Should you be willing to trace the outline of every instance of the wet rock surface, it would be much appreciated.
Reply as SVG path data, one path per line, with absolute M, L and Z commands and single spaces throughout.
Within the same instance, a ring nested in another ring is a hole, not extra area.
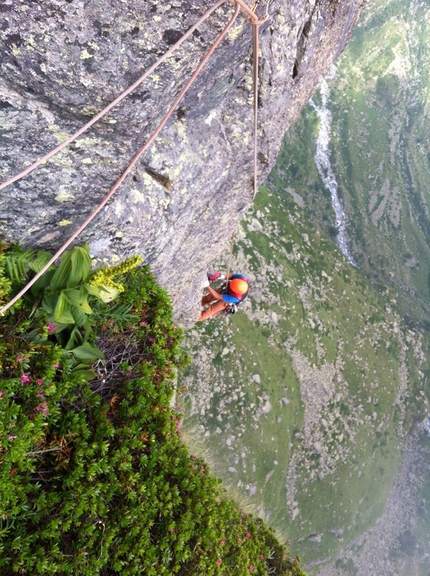
M 131 254 L 140 253 L 172 297 L 177 318 L 185 326 L 195 321 L 199 309 L 200 283 L 209 264 L 225 249 L 230 235 L 252 200 L 252 27 L 242 14 L 238 19 L 160 135 L 113 198 L 77 240 L 89 242 L 93 257 L 100 262 L 116 262 Z M 175 0 L 165 3 L 147 0 L 60 0 L 47 0 L 42 3 L 25 0 L 1 0 L 0 5 L 0 182 L 15 174 L 67 138 L 130 85 L 202 15 L 209 5 L 201 0 Z M 155 73 L 97 124 L 64 151 L 30 175 L 0 192 L 0 233 L 8 239 L 47 249 L 59 248 L 101 201 L 149 136 L 233 12 L 233 4 L 227 1 Z M 259 166 L 260 183 L 275 161 L 283 136 L 317 88 L 326 71 L 344 48 L 362 7 L 362 0 L 345 3 L 331 0 L 299 0 L 292 5 L 282 0 L 258 3 L 257 14 L 270 16 L 260 27 Z

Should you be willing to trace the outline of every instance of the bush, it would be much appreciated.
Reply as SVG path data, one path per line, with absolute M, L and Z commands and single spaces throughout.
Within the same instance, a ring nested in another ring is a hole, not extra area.
M 142 267 L 127 273 L 122 282 L 128 288 L 121 296 L 121 305 L 92 302 L 90 345 L 102 352 L 107 362 L 98 360 L 91 370 L 76 370 L 76 358 L 47 330 L 45 314 L 34 314 L 35 301 L 23 300 L 0 320 L 0 367 L 2 379 L 0 394 L 0 491 L 0 573 L 6 575 L 15 573 L 73 575 L 185 575 L 304 574 L 262 520 L 241 513 L 231 501 L 227 500 L 218 480 L 212 477 L 204 461 L 189 454 L 181 439 L 180 416 L 170 407 L 174 391 L 175 369 L 187 361 L 180 349 L 181 332 L 173 326 L 171 306 L 166 293 L 157 286 L 147 267 Z M 14 284 L 8 276 L 4 253 L 0 253 L 0 297 L 4 302 L 10 297 Z

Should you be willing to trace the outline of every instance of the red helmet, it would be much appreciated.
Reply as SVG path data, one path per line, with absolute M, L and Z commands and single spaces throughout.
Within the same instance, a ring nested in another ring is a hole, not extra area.
M 229 285 L 229 290 L 230 290 L 235 293 L 240 295 L 245 294 L 248 292 L 249 287 L 247 282 L 243 279 L 239 278 L 232 279 Z

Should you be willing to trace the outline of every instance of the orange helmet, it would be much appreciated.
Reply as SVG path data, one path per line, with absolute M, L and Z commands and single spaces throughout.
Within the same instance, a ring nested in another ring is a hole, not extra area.
M 230 282 L 229 286 L 229 290 L 230 290 L 235 293 L 240 295 L 245 294 L 248 292 L 249 287 L 247 282 L 243 279 L 239 278 L 235 278 Z

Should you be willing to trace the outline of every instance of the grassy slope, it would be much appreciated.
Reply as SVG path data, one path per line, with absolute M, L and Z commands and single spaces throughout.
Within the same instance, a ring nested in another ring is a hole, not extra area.
M 418 447 L 420 452 L 420 467 L 416 466 L 410 473 L 410 479 L 412 483 L 416 482 L 415 478 L 419 478 L 421 482 L 421 486 L 416 495 L 416 514 L 413 523 L 402 532 L 398 540 L 398 548 L 394 552 L 392 556 L 399 576 L 427 576 L 430 572 L 430 559 L 428 553 L 428 544 L 430 537 L 429 506 L 430 500 L 430 470 L 427 463 L 428 463 L 430 452 L 430 440 L 427 436 L 422 435 L 419 441 Z
M 333 119 L 331 138 L 332 161 L 339 185 L 339 191 L 349 216 L 349 232 L 355 257 L 362 270 L 383 293 L 387 287 L 394 293 L 401 312 L 409 325 L 429 329 L 430 264 L 429 189 L 430 151 L 429 129 L 430 117 L 429 99 L 430 93 L 429 69 L 430 53 L 428 42 L 430 13 L 427 3 L 405 4 L 396 0 L 371 3 L 338 65 L 336 76 L 331 82 L 330 109 Z M 333 232 L 334 217 L 328 192 L 323 188 L 315 167 L 313 144 L 318 122 L 313 108 L 309 106 L 298 123 L 286 137 L 277 168 L 270 177 L 278 188 L 289 189 L 302 196 L 312 221 L 318 228 Z M 397 566 L 399 574 L 428 574 L 428 562 L 424 560 L 430 524 L 428 512 L 429 495 L 425 487 L 425 467 L 417 473 L 424 487 L 414 492 L 414 529 L 399 536 Z M 409 414 L 412 420 L 421 403 L 422 394 L 429 396 L 428 373 L 409 385 L 410 397 L 417 399 Z M 424 351 L 428 357 L 428 332 L 424 337 Z M 409 536 L 415 545 L 407 546 Z
M 412 322 L 428 328 L 430 319 L 430 221 L 429 212 L 430 196 L 429 175 L 430 141 L 429 76 L 430 50 L 428 46 L 429 26 L 429 7 L 425 3 L 410 5 L 396 0 L 370 4 L 347 49 L 338 64 L 336 76 L 331 82 L 330 109 L 333 116 L 331 148 L 333 164 L 339 185 L 339 192 L 349 215 L 349 232 L 355 257 L 360 267 L 375 284 L 382 286 L 388 285 L 399 293 L 399 304 L 405 317 Z M 327 227 L 333 224 L 327 192 L 322 189 L 313 165 L 310 171 L 310 179 L 301 177 L 313 158 L 304 154 L 306 145 L 314 136 L 309 129 L 314 113 L 310 106 L 300 122 L 286 137 L 282 178 L 285 186 L 290 186 L 303 196 L 312 214 L 314 223 Z M 297 163 L 301 165 L 298 174 Z
M 248 272 L 253 280 L 253 298 L 246 306 L 246 311 L 228 319 L 224 317 L 197 327 L 189 334 L 188 343 L 194 362 L 182 380 L 190 393 L 186 400 L 186 429 L 201 438 L 202 445 L 215 461 L 216 470 L 230 486 L 247 495 L 250 503 L 292 541 L 293 552 L 302 554 L 306 563 L 335 556 L 340 547 L 371 525 L 382 512 L 399 462 L 401 441 L 397 433 L 406 425 L 399 373 L 403 367 L 412 381 L 416 373 L 400 361 L 400 351 L 406 352 L 407 347 L 396 315 L 374 290 L 358 270 L 350 267 L 331 242 L 315 231 L 289 195 L 276 186 L 276 172 L 282 171 L 282 154 L 269 184 L 275 192 L 263 188 L 256 200 L 254 210 L 245 221 L 236 246 L 234 268 Z

